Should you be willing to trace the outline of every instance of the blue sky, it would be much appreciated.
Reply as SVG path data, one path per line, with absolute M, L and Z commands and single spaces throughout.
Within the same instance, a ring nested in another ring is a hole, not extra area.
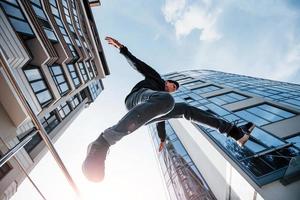
M 102 7 L 94 9 L 95 17 L 102 39 L 107 35 L 115 37 L 128 46 L 132 52 L 156 68 L 159 72 L 164 73 L 171 71 L 195 68 L 202 68 L 219 70 L 291 82 L 296 82 L 300 74 L 300 4 L 296 1 L 265 1 L 261 2 L 255 1 L 222 1 L 206 0 L 202 1 L 176 0 L 169 0 L 154 2 L 150 0 L 136 1 L 122 0 L 102 1 Z M 113 73 L 116 65 L 114 62 L 116 55 L 104 45 L 109 63 Z M 112 75 L 116 76 L 116 72 Z
M 126 112 L 124 104 L 124 99 L 135 83 L 144 78 L 132 69 L 116 49 L 106 44 L 105 35 L 114 37 L 127 46 L 132 53 L 152 66 L 161 74 L 176 71 L 195 69 L 211 69 L 277 80 L 299 83 L 300 71 L 300 4 L 298 0 L 266 1 L 243 0 L 239 1 L 195 0 L 161 0 L 157 1 L 149 0 L 102 0 L 102 6 L 93 9 L 96 22 L 108 64 L 111 74 L 103 80 L 105 88 L 94 104 L 84 110 L 66 131 L 55 145 L 62 158 L 87 199 L 98 199 L 117 200 L 121 199 L 140 200 L 166 199 L 166 194 L 162 183 L 149 136 L 145 127 L 128 136 L 112 147 L 107 159 L 106 178 L 102 184 L 91 184 L 84 179 L 81 172 L 81 163 L 85 156 L 87 145 L 94 139 L 106 128 L 115 124 Z M 49 163 L 55 164 L 49 153 L 33 171 L 31 175 L 49 199 L 62 199 L 62 195 L 69 199 L 65 182 L 58 169 L 54 167 L 49 170 Z M 30 199 L 40 199 L 31 192 L 30 186 L 23 184 L 19 189 L 19 196 L 14 199 L 23 199 L 24 195 Z

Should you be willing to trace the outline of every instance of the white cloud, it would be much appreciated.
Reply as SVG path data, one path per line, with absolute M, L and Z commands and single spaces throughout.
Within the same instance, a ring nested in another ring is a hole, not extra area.
M 165 4 L 162 9 L 165 19 L 168 22 L 174 26 L 177 38 L 184 37 L 188 35 L 194 30 L 200 30 L 201 32 L 200 36 L 200 40 L 212 41 L 217 40 L 221 38 L 221 34 L 217 31 L 215 26 L 217 19 L 221 12 L 220 8 L 215 7 L 212 0 L 202 0 L 194 1 L 190 4 L 184 0 L 166 0 Z
M 296 77 L 300 72 L 300 16 L 299 9 L 292 8 L 286 1 L 266 2 L 259 4 L 254 0 L 244 1 L 233 1 L 229 0 L 221 3 L 219 1 L 209 0 L 202 1 L 198 0 L 189 2 L 186 0 L 184 4 L 172 5 L 173 9 L 169 9 L 169 13 L 164 12 L 166 21 L 174 27 L 177 38 L 181 38 L 187 36 L 194 30 L 200 30 L 200 41 L 193 38 L 183 41 L 193 44 L 190 49 L 193 49 L 193 53 L 187 49 L 183 51 L 193 55 L 193 67 L 199 67 L 248 75 L 256 77 L 260 77 L 277 80 L 299 82 Z M 166 1 L 162 11 L 170 6 L 170 1 Z M 181 49 L 186 44 L 179 43 Z
M 164 15 L 167 22 L 173 22 L 173 21 L 178 19 L 182 15 L 182 11 L 184 10 L 186 2 L 186 0 L 166 0 L 166 3 L 162 10 L 163 10 Z

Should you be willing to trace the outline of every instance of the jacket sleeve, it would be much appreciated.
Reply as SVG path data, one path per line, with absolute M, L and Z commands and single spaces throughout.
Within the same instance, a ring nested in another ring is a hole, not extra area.
M 165 122 L 166 121 L 163 121 L 156 123 L 156 126 L 159 138 L 160 138 L 161 142 L 164 142 L 166 138 Z
M 162 79 L 158 72 L 157 72 L 151 67 L 131 54 L 127 48 L 127 47 L 124 46 L 120 48 L 120 53 L 125 56 L 125 57 L 129 63 L 132 67 L 143 75 L 146 77 L 144 78 L 161 79 Z

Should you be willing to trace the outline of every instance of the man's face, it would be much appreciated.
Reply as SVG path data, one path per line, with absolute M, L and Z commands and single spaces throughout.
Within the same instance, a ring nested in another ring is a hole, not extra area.
M 171 93 L 176 91 L 177 89 L 176 85 L 175 84 L 168 81 L 166 81 L 165 84 L 165 91 L 170 92 Z

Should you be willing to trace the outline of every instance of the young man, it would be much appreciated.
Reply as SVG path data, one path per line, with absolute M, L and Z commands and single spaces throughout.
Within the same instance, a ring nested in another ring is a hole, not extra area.
M 97 182 L 103 180 L 105 169 L 105 161 L 107 152 L 110 146 L 114 144 L 123 137 L 131 133 L 140 127 L 140 126 L 154 122 L 158 122 L 157 125 L 158 134 L 161 140 L 159 151 L 161 151 L 164 147 L 166 137 L 164 121 L 173 118 L 185 118 L 196 123 L 207 125 L 213 128 L 218 129 L 220 133 L 225 133 L 236 140 L 239 145 L 242 146 L 246 143 L 255 125 L 250 122 L 242 126 L 238 127 L 207 112 L 184 103 L 175 103 L 173 98 L 170 93 L 176 91 L 179 87 L 178 82 L 171 80 L 163 80 L 159 74 L 152 68 L 145 63 L 134 56 L 129 52 L 127 48 L 116 40 L 110 37 L 106 37 L 107 42 L 119 49 L 121 54 L 123 54 L 131 66 L 143 75 L 144 75 L 145 79 L 136 84 L 132 90 L 127 96 L 125 100 L 126 107 L 129 112 L 115 125 L 103 131 L 103 133 L 94 141 L 88 146 L 87 156 L 82 166 L 83 174 L 91 181 Z

